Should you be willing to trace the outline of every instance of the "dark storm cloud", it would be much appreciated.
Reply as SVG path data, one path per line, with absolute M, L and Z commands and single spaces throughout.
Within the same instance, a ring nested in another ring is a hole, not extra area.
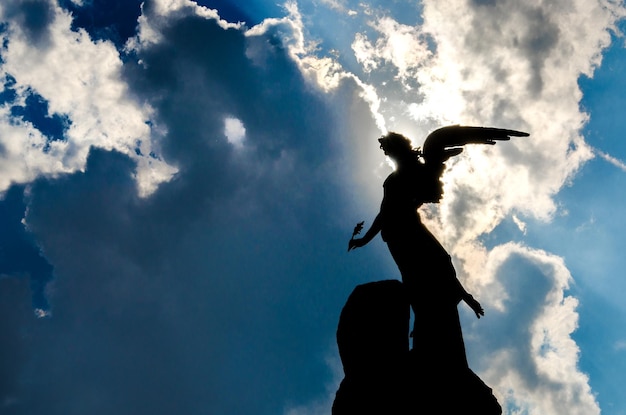
M 125 75 L 136 99 L 155 107 L 155 121 L 165 132 L 161 151 L 167 162 L 177 166 L 180 172 L 148 198 L 138 198 L 134 179 L 135 165 L 126 155 L 92 148 L 85 170 L 53 179 L 38 179 L 30 188 L 27 221 L 58 275 L 50 289 L 53 315 L 38 328 L 31 343 L 46 345 L 30 356 L 20 375 L 1 373 L 17 403 L 11 407 L 14 414 L 140 414 L 205 413 L 276 414 L 283 410 L 285 402 L 310 399 L 323 393 L 328 374 L 322 358 L 318 367 L 309 364 L 315 353 L 327 349 L 335 324 L 334 314 L 320 308 L 324 303 L 342 304 L 344 290 L 327 291 L 329 286 L 348 287 L 350 280 L 337 281 L 336 271 L 329 264 L 345 251 L 345 235 L 337 235 L 329 218 L 341 197 L 335 175 L 338 169 L 331 142 L 335 120 L 323 102 L 308 88 L 277 38 L 265 37 L 266 65 L 259 67 L 246 58 L 247 40 L 239 30 L 223 30 L 213 21 L 190 16 L 165 22 L 163 41 L 138 52 L 141 64 L 126 64 Z M 224 134 L 224 117 L 239 118 L 247 131 L 242 149 L 230 144 Z
M 164 30 L 166 41 L 140 54 L 143 67 L 138 66 L 126 73 L 128 81 L 138 94 L 157 104 L 170 132 L 169 137 L 186 136 L 185 143 L 194 143 L 201 152 L 209 144 L 220 157 L 229 151 L 223 132 L 223 118 L 229 115 L 237 117 L 244 123 L 252 149 L 261 162 L 276 159 L 285 151 L 305 151 L 308 162 L 313 163 L 326 152 L 329 133 L 327 126 L 317 120 L 331 116 L 314 94 L 303 89 L 303 81 L 293 62 L 289 59 L 276 36 L 263 37 L 260 41 L 267 48 L 265 53 L 270 60 L 267 67 L 257 67 L 246 56 L 247 41 L 240 32 L 232 29 L 225 31 L 215 23 L 198 17 L 189 17 L 174 22 Z M 167 140 L 166 149 L 172 158 L 185 157 L 184 151 L 193 156 L 195 150 L 180 147 L 181 139 Z M 312 143 L 305 137 L 319 137 Z
M 30 293 L 28 282 L 26 278 L 8 278 L 0 277 L 0 334 L 3 338 L 0 342 L 0 364 L 2 375 L 0 379 L 0 411 L 4 414 L 13 414 L 17 411 L 19 391 L 16 380 L 20 377 L 28 360 L 28 356 L 33 353 L 32 332 L 34 327 L 35 319 L 29 299 Z
M 41 253 L 33 235 L 27 231 L 22 222 L 25 212 L 25 204 L 23 198 L 24 187 L 20 186 L 12 186 L 3 196 L 0 202 L 0 275 L 26 278 L 30 280 L 32 295 L 31 303 L 33 307 L 44 310 L 48 308 L 47 300 L 45 296 L 45 286 L 53 278 L 52 267 Z

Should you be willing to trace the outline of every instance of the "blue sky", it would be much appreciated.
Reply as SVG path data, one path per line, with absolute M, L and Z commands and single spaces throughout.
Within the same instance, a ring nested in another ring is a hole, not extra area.
M 444 202 L 423 208 L 423 217 L 453 256 L 459 277 L 485 308 L 486 316 L 477 321 L 467 307 L 459 306 L 470 365 L 493 390 L 508 415 L 626 415 L 626 400 L 622 392 L 626 370 L 624 247 L 626 224 L 623 218 L 626 147 L 622 138 L 626 55 L 622 34 L 626 5 L 608 1 L 376 1 L 324 0 L 305 2 L 153 0 L 149 1 L 9 0 L 0 5 L 0 306 L 0 409 L 6 414 L 327 414 L 343 374 L 334 337 L 341 307 L 357 283 L 400 277 L 381 239 L 347 254 L 347 242 L 357 221 L 371 222 L 379 207 L 383 180 L 392 169 L 375 141 L 385 131 L 404 132 L 418 147 L 432 129 L 449 124 L 484 125 L 528 131 L 530 136 L 484 148 L 472 147 L 447 164 Z

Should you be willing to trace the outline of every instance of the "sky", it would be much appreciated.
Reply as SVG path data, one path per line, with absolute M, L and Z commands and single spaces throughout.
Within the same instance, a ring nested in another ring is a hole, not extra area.
M 470 367 L 492 388 L 506 415 L 626 415 L 626 334 L 625 221 L 626 144 L 622 137 L 626 89 L 625 4 L 618 0 L 295 1 L 165 0 L 3 0 L 0 13 L 0 414 L 164 414 L 327 415 L 343 373 L 334 336 L 341 308 L 356 285 L 400 276 L 381 238 L 356 251 L 346 252 L 355 223 L 372 224 L 382 196 L 382 182 L 393 169 L 375 140 L 390 130 L 407 135 L 418 148 L 430 131 L 450 123 L 522 130 L 531 134 L 492 146 L 471 146 L 447 163 L 443 202 L 422 207 L 421 216 L 451 254 L 460 280 L 486 310 L 479 321 L 467 306 L 459 306 Z

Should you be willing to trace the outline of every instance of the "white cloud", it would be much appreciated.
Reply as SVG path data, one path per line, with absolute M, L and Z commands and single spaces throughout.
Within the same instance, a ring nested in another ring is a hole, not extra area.
M 429 62 L 432 55 L 425 37 L 419 26 L 410 26 L 401 24 L 386 16 L 370 24 L 381 36 L 373 43 L 362 33 L 357 33 L 352 46 L 356 59 L 363 65 L 365 72 L 370 72 L 388 63 L 392 64 L 397 70 L 397 77 L 406 83 L 410 79 L 419 78 L 420 69 Z
M 331 9 L 343 14 L 353 15 L 357 13 L 356 11 L 348 9 L 346 5 L 346 1 L 344 0 L 321 0 L 321 4 L 325 5 Z
M 159 130 L 153 131 L 148 124 L 153 113 L 149 106 L 135 101 L 128 93 L 128 87 L 121 77 L 122 60 L 112 43 L 105 41 L 93 42 L 84 30 L 72 31 L 71 26 L 72 17 L 58 6 L 50 5 L 50 20 L 47 27 L 38 29 L 48 31 L 46 42 L 32 42 L 27 27 L 23 27 L 14 20 L 8 20 L 9 26 L 4 35 L 7 46 L 2 55 L 4 61 L 1 67 L 3 72 L 16 78 L 16 90 L 23 94 L 30 89 L 46 99 L 51 114 L 57 113 L 68 117 L 70 124 L 63 141 L 52 143 L 48 154 L 39 154 L 44 139 L 27 123 L 16 123 L 5 115 L 1 125 L 3 145 L 10 145 L 5 140 L 8 135 L 23 135 L 18 139 L 23 145 L 27 159 L 20 163 L 11 158 L 17 153 L 4 154 L 3 165 L 14 166 L 3 179 L 1 191 L 11 182 L 25 182 L 41 174 L 56 174 L 84 169 L 87 155 L 91 146 L 117 150 L 131 157 L 138 163 L 137 174 L 137 184 L 140 195 L 150 194 L 160 183 L 169 179 L 176 170 L 158 157 L 158 148 L 155 144 Z M 5 19 L 11 16 L 6 9 L 0 9 L 0 15 Z M 30 145 L 33 140 L 38 141 L 34 146 Z
M 42 151 L 46 144 L 46 138 L 29 123 L 17 121 L 10 115 L 8 106 L 2 106 L 0 110 L 0 146 L 3 150 L 0 154 L 0 193 L 4 192 L 13 183 L 26 183 L 33 180 L 41 174 L 52 175 L 70 170 L 63 165 L 61 158 L 65 144 L 57 142 L 50 143 L 50 149 L 46 152 Z
M 308 52 L 315 45 L 309 44 L 305 41 L 304 27 L 301 14 L 299 10 L 296 2 L 288 1 L 284 6 L 287 16 L 280 18 L 268 18 L 246 31 L 246 36 L 259 36 L 265 34 L 270 30 L 276 31 L 280 37 L 282 44 L 290 53 L 294 57 Z
M 202 6 L 191 0 L 155 0 L 148 3 L 142 3 L 142 9 L 147 7 L 150 9 L 149 13 L 142 13 L 138 19 L 138 25 L 137 36 L 128 40 L 126 47 L 129 50 L 139 50 L 150 46 L 162 42 L 164 39 L 161 33 L 162 26 L 172 19 L 180 18 L 187 16 L 194 15 L 213 20 L 217 22 L 219 26 L 225 29 L 239 29 L 245 27 L 245 23 L 241 22 L 231 23 L 221 18 L 217 10 Z
M 52 316 L 52 315 L 51 311 L 38 308 L 37 307 L 34 311 L 35 316 L 38 318 L 48 318 Z
M 228 141 L 236 147 L 242 147 L 244 143 L 245 135 L 246 132 L 245 127 L 241 121 L 235 117 L 226 117 L 224 120 L 224 133 Z
M 626 172 L 626 163 L 606 153 L 596 149 L 594 152 L 603 159 L 621 170 Z
M 577 299 L 566 294 L 572 279 L 562 259 L 545 252 L 510 243 L 495 248 L 489 253 L 485 270 L 491 282 L 481 296 L 496 306 L 486 317 L 485 324 L 496 321 L 495 326 L 479 328 L 479 336 L 499 336 L 502 340 L 476 343 L 469 348 L 482 347 L 479 353 L 484 378 L 497 394 L 502 404 L 526 408 L 528 415 L 566 413 L 584 415 L 600 414 L 600 410 L 588 382 L 588 377 L 578 369 L 579 349 L 570 335 L 578 328 Z M 505 332 L 489 334 L 497 329 Z
M 512 215 L 512 219 L 513 221 L 523 234 L 526 234 L 527 227 L 526 223 L 517 217 L 517 215 Z

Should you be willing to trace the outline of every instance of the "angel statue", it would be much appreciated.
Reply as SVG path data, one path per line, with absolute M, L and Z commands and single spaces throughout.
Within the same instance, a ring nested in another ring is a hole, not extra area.
M 366 245 L 380 232 L 399 270 L 414 316 L 412 353 L 423 363 L 421 367 L 429 367 L 444 378 L 449 374 L 468 367 L 457 307 L 461 299 L 472 309 L 478 318 L 485 314 L 481 304 L 468 293 L 457 278 L 450 256 L 439 242 L 421 221 L 418 209 L 423 203 L 438 203 L 444 194 L 441 179 L 447 159 L 462 153 L 464 144 L 494 144 L 498 141 L 506 141 L 513 137 L 526 137 L 527 133 L 507 129 L 453 125 L 437 129 L 428 135 L 423 145 L 423 149 L 413 148 L 409 139 L 401 134 L 390 132 L 378 139 L 381 150 L 395 162 L 396 169 L 386 178 L 383 185 L 384 193 L 379 212 L 371 226 L 361 238 L 352 237 L 348 246 L 349 251 Z

